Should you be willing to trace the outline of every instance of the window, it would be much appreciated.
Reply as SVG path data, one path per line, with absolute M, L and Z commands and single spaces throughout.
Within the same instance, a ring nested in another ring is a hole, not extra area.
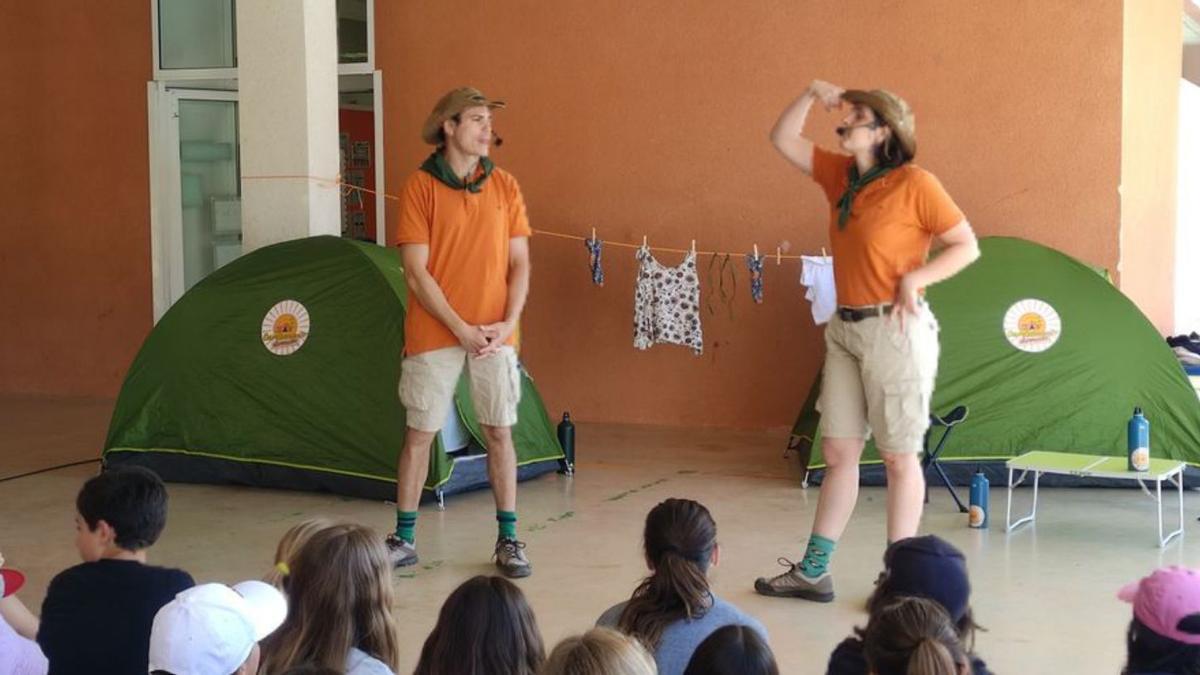
M 338 64 L 370 63 L 369 55 L 368 0 L 337 0 Z
M 232 0 L 157 0 L 158 67 L 162 70 L 207 69 L 235 68 L 237 64 L 235 7 Z
M 236 0 L 151 0 L 155 35 L 155 80 L 237 78 L 237 47 Z M 373 70 L 373 14 L 374 0 L 336 0 L 336 27 L 338 50 L 339 72 L 343 74 L 370 74 Z

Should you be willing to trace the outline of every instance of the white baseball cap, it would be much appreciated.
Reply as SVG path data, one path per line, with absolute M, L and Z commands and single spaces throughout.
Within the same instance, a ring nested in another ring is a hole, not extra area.
M 154 618 L 150 639 L 149 658 L 149 671 L 163 670 L 176 675 L 231 675 L 248 659 L 255 644 L 281 625 L 287 614 L 286 598 L 275 587 L 260 581 L 246 581 L 231 587 L 217 583 L 199 585 L 177 594 L 176 598 L 161 608 Z

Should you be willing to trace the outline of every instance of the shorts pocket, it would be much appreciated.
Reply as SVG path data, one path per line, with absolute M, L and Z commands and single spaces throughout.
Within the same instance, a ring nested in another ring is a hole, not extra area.
M 519 403 L 522 397 L 521 368 L 518 357 L 515 352 L 510 350 L 506 354 L 509 367 L 508 368 L 509 399 L 512 407 L 516 407 Z
M 897 451 L 907 450 L 915 441 L 919 444 L 929 426 L 929 406 L 932 390 L 919 380 L 908 380 L 884 386 L 884 428 L 887 438 L 881 439 L 888 450 Z
M 426 412 L 431 408 L 428 393 L 431 371 L 429 364 L 413 358 L 407 358 L 402 361 L 402 366 L 399 390 L 400 400 L 406 410 Z
M 912 356 L 920 377 L 928 381 L 928 388 L 932 389 L 937 374 L 940 355 L 940 327 L 938 322 L 931 312 L 926 312 L 918 324 L 912 338 Z
M 889 315 L 880 319 L 881 326 L 880 330 L 885 333 L 886 341 L 892 357 L 907 357 L 913 352 L 913 331 L 919 328 L 924 328 L 922 316 L 914 317 L 906 316 L 902 331 L 899 320 L 893 315 Z

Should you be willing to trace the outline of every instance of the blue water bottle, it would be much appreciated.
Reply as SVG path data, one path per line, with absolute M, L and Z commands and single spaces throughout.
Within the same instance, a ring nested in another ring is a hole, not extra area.
M 1150 470 L 1150 423 L 1145 417 L 1140 407 L 1135 407 L 1134 413 L 1128 424 L 1128 470 L 1142 472 Z
M 988 479 L 980 467 L 973 476 L 970 485 L 968 520 L 969 527 L 979 529 L 987 528 L 989 521 L 989 494 L 990 484 Z

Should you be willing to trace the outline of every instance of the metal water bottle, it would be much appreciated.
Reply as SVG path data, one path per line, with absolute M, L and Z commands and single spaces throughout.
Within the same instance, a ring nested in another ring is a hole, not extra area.
M 1144 417 L 1141 407 L 1135 407 L 1134 413 L 1128 424 L 1128 470 L 1141 472 L 1148 471 L 1150 467 L 1150 422 Z
M 571 420 L 569 412 L 564 412 L 562 419 L 557 428 L 557 437 L 564 454 L 564 458 L 559 461 L 559 473 L 570 476 L 574 474 L 575 454 L 575 427 Z
M 988 479 L 980 467 L 973 476 L 970 484 L 968 522 L 969 527 L 979 529 L 987 528 L 989 523 L 989 492 L 990 484 Z

